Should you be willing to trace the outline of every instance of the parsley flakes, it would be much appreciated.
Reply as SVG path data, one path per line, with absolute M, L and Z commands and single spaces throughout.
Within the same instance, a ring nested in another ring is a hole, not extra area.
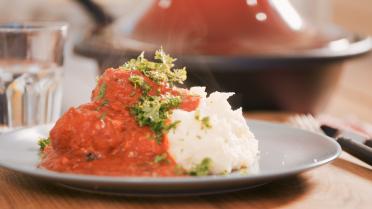
M 154 162 L 157 163 L 168 162 L 167 158 L 167 154 L 166 153 L 162 153 L 164 154 L 156 155 L 154 158 Z
M 103 119 L 104 121 L 107 115 L 107 112 L 103 112 L 100 116 L 99 119 L 103 121 Z
M 105 99 L 104 99 L 100 105 L 95 109 L 98 111 L 102 110 L 100 109 L 103 108 L 105 105 L 106 107 L 109 103 L 109 100 Z
M 103 98 L 104 98 L 106 91 L 107 86 L 106 83 L 103 82 L 100 87 L 99 90 L 98 94 L 96 98 L 97 101 L 102 99 Z
M 175 83 L 183 83 L 186 79 L 186 68 L 178 69 L 173 69 L 176 59 L 170 56 L 161 49 L 155 52 L 154 61 L 150 61 L 145 58 L 143 53 L 136 59 L 131 59 L 120 68 L 123 70 L 139 70 L 144 75 L 131 75 L 128 79 L 134 87 L 142 89 L 142 95 L 137 103 L 130 107 L 130 113 L 134 115 L 139 126 L 148 126 L 155 134 L 155 141 L 160 144 L 164 134 L 170 130 L 175 128 L 181 121 L 176 121 L 170 124 L 169 124 L 168 119 L 171 113 L 172 109 L 177 108 L 181 103 L 181 99 L 179 96 L 175 96 L 168 94 L 162 95 L 158 88 L 155 97 L 154 95 L 150 96 L 148 94 L 151 90 L 151 86 L 145 82 L 144 76 L 150 79 L 159 85 L 164 85 L 171 86 Z
M 192 168 L 189 174 L 193 176 L 205 176 L 209 174 L 212 166 L 212 160 L 209 158 L 204 158 L 201 162 Z
M 171 109 L 178 107 L 181 102 L 181 98 L 178 96 L 173 96 L 167 95 L 169 96 L 150 96 L 142 97 L 138 103 L 130 108 L 130 112 L 134 115 L 138 123 L 141 127 L 145 126 L 149 126 L 155 133 L 155 138 L 158 143 L 160 143 L 164 134 L 172 128 L 174 128 L 179 122 L 177 121 L 168 125 L 167 126 L 166 121 L 169 117 Z
M 204 117 L 201 119 L 202 129 L 208 128 L 212 128 L 212 126 L 210 122 L 210 118 L 207 116 L 205 117 Z
M 201 128 L 204 129 L 208 128 L 212 128 L 212 127 L 209 116 L 201 117 L 200 115 L 200 111 L 198 110 L 195 111 L 195 117 L 194 115 L 195 120 L 200 121 L 201 123 Z
M 144 74 L 144 75 L 152 80 L 158 84 L 167 84 L 172 85 L 175 83 L 181 83 L 181 84 L 185 81 L 187 77 L 186 68 L 177 69 L 173 69 L 176 59 L 171 57 L 162 50 L 164 49 L 156 50 L 154 59 L 161 62 L 155 62 L 147 60 L 144 56 L 143 51 L 137 59 L 132 59 L 125 63 L 121 68 L 125 70 L 138 70 Z
M 50 144 L 50 137 L 46 138 L 41 138 L 38 140 L 38 144 L 40 148 L 40 150 L 41 152 L 45 150 L 44 149 Z
M 143 94 L 145 95 L 149 94 L 148 93 L 151 89 L 150 85 L 149 85 L 145 82 L 143 77 L 138 75 L 133 75 L 131 76 L 130 76 L 128 80 L 132 83 L 135 88 L 139 88 L 141 89 Z

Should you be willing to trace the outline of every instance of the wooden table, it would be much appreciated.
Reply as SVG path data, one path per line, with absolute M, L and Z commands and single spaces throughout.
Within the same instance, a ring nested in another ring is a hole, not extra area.
M 344 67 L 345 68 L 341 78 L 339 87 L 336 91 L 326 109 L 325 112 L 334 115 L 342 117 L 352 115 L 357 117 L 370 123 L 372 123 L 372 52 L 369 55 L 347 62 Z M 334 21 L 348 30 L 357 32 L 366 35 L 372 35 L 372 28 L 371 24 L 372 14 L 372 0 L 366 0 L 351 1 L 347 0 L 332 0 L 334 8 Z
M 149 208 L 153 209 L 160 208 L 164 209 L 183 208 L 190 208 L 194 209 L 209 208 L 223 209 L 264 208 L 348 208 L 353 209 L 372 208 L 372 168 L 348 155 L 343 153 L 341 157 L 330 164 L 294 177 L 275 182 L 255 189 L 227 194 L 201 197 L 167 198 L 163 199 L 157 198 L 138 198 L 103 196 L 72 191 L 39 181 L 4 169 L 0 169 L 0 209 L 23 208 L 73 208 L 80 209 L 119 208 Z M 339 116 L 344 116 L 351 113 L 366 121 L 372 122 L 372 87 L 371 83 L 372 73 L 372 56 L 368 56 L 346 64 L 346 69 L 339 88 L 324 112 Z M 349 29 L 367 34 L 372 34 L 372 28 L 370 24 L 372 17 L 372 2 L 368 0 L 360 0 L 353 2 L 346 0 L 333 0 L 335 7 L 335 21 Z M 248 117 L 277 121 L 282 121 L 288 118 L 288 114 L 276 114 L 248 113 Z

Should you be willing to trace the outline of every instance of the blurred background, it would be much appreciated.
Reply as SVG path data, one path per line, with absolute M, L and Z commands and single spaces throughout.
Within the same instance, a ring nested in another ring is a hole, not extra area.
M 154 50 L 148 42 L 156 46 L 163 45 L 181 59 L 179 63 L 189 66 L 192 80 L 190 84 L 211 86 L 212 90 L 235 90 L 238 94 L 233 102 L 251 111 L 272 110 L 324 113 L 342 117 L 356 117 L 372 123 L 372 83 L 372 55 L 358 56 L 368 51 L 365 40 L 368 35 L 372 35 L 372 27 L 369 22 L 372 18 L 372 0 L 360 0 L 356 3 L 348 0 L 293 0 L 286 4 L 271 3 L 265 6 L 265 1 L 248 0 L 243 2 L 249 6 L 261 3 L 260 9 L 265 12 L 256 12 L 255 21 L 260 22 L 270 21 L 271 9 L 282 12 L 276 19 L 282 18 L 281 22 L 273 22 L 273 27 L 268 29 L 259 25 L 260 33 L 249 40 L 258 44 L 254 46 L 250 43 L 240 50 L 232 50 L 224 45 L 216 45 L 214 51 L 209 50 L 211 45 L 198 51 L 175 44 L 183 42 L 176 38 L 162 40 L 162 32 L 167 30 L 168 22 L 157 22 L 156 10 L 153 5 L 166 9 L 172 8 L 172 2 L 168 0 L 153 1 L 149 0 L 93 0 L 95 4 L 100 5 L 109 16 L 100 20 L 89 12 L 90 1 L 64 0 L 1 0 L 0 5 L 0 22 L 33 21 L 66 21 L 70 25 L 67 43 L 63 87 L 63 111 L 70 106 L 76 106 L 89 100 L 90 93 L 95 85 L 96 77 L 104 67 L 124 62 L 142 50 Z M 199 13 L 213 18 L 222 14 L 209 14 L 197 5 L 190 5 L 185 14 L 197 17 Z M 312 26 L 306 28 L 298 40 L 294 37 L 298 32 L 296 28 L 299 23 L 305 23 Z M 212 27 L 213 21 L 205 28 L 223 31 L 225 26 Z M 146 25 L 146 14 L 153 22 L 150 27 Z M 294 30 L 282 34 L 276 31 L 286 31 L 286 27 Z M 196 19 L 189 22 L 200 21 L 201 26 L 207 23 Z M 199 37 L 199 30 L 191 38 Z M 142 33 L 134 30 L 143 27 Z M 228 9 L 234 9 L 233 4 L 229 4 Z M 265 37 L 265 39 L 256 41 L 257 37 Z M 155 23 L 159 33 L 153 28 Z M 141 34 L 151 34 L 150 38 Z M 221 51 L 230 53 L 221 55 Z M 247 21 L 245 24 L 249 24 L 256 25 Z M 265 88 L 270 85 L 273 89 Z M 186 32 L 188 22 L 185 23 Z M 250 28 L 248 36 L 252 33 Z

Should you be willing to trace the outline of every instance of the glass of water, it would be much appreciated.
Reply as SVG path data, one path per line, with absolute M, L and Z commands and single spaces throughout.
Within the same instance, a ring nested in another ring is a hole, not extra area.
M 55 121 L 60 114 L 61 108 L 62 90 L 61 86 L 62 82 L 62 71 L 64 55 L 64 48 L 67 29 L 67 25 L 63 23 L 41 22 L 33 22 L 29 23 L 18 23 L 0 24 L 0 133 L 14 128 L 30 126 L 47 123 Z

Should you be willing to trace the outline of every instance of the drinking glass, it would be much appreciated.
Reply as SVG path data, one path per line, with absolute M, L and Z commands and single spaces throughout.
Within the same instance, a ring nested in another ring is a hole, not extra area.
M 61 109 L 62 89 L 62 71 L 64 55 L 64 48 L 67 29 L 67 25 L 63 23 L 49 22 L 32 22 L 28 23 L 12 23 L 0 24 L 0 133 L 14 128 L 32 126 L 51 122 L 55 121 L 60 114 Z

